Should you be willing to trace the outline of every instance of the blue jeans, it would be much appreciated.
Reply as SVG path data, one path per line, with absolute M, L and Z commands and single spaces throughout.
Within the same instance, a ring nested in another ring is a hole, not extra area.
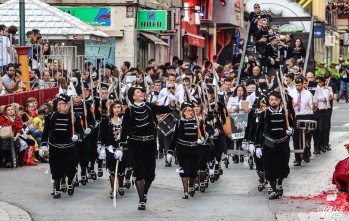
M 338 96 L 338 99 L 336 100 L 340 100 L 342 96 L 342 93 L 344 89 L 344 85 L 346 89 L 346 91 L 345 98 L 348 103 L 349 84 L 349 82 L 347 82 L 341 81 L 340 84 L 340 88 Z
M 32 131 L 31 134 L 37 142 L 39 146 L 41 145 L 42 135 L 43 132 L 40 130 L 34 130 L 36 131 Z

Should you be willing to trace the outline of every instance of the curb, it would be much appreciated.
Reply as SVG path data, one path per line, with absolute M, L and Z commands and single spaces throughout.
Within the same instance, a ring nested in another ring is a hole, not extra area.
M 18 207 L 7 203 L 2 201 L 0 201 L 0 220 L 3 221 L 17 220 L 26 221 L 32 221 L 32 219 L 28 212 Z

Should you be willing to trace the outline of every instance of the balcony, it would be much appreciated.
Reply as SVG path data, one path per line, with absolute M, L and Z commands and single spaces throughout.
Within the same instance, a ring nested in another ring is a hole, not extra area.
M 336 12 L 327 10 L 326 13 L 326 26 L 338 27 L 337 26 L 338 14 Z

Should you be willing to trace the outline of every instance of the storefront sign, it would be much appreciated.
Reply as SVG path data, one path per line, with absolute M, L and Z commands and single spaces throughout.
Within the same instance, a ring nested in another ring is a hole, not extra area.
M 88 23 L 93 26 L 110 26 L 111 22 L 111 19 L 110 8 L 58 8 L 61 10 L 83 21 Z
M 154 31 L 167 30 L 167 11 L 165 10 L 139 10 L 137 16 L 138 14 L 138 18 L 137 25 L 138 30 L 143 30 Z
M 204 38 L 200 36 L 196 37 L 197 36 L 188 35 L 188 44 L 190 45 L 199 47 L 204 48 L 205 43 Z

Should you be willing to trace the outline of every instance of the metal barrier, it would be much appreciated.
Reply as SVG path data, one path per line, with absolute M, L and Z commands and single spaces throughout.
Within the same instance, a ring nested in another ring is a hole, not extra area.
M 106 60 L 107 58 L 103 56 L 93 56 L 79 55 L 75 58 L 77 58 L 77 69 L 81 70 L 82 71 L 88 71 L 90 72 L 90 76 L 92 76 L 93 70 L 93 68 L 97 68 L 95 69 L 99 72 L 97 73 L 100 79 L 103 76 L 105 76 L 105 70 Z

